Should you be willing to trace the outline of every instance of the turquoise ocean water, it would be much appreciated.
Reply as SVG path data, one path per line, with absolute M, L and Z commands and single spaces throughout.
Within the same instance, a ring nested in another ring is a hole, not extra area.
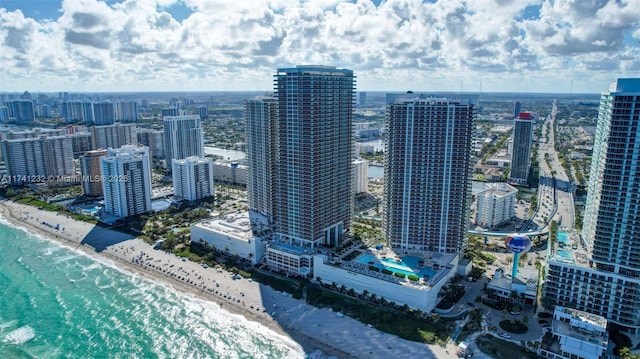
M 0 220 L 0 358 L 288 358 L 304 358 L 304 354 L 298 345 L 263 326 L 222 310 L 217 304 L 201 300 L 132 274 L 118 270 L 110 261 L 90 257 L 83 253 L 14 228 Z

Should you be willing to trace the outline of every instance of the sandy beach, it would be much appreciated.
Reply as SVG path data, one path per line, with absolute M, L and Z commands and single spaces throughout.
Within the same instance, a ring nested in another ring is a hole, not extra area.
M 226 271 L 203 267 L 197 263 L 185 261 L 171 253 L 153 249 L 150 245 L 130 235 L 72 219 L 55 212 L 50 212 L 2 199 L 0 203 L 0 212 L 5 219 L 16 225 L 86 252 L 91 255 L 100 255 L 110 259 L 121 268 L 155 281 L 161 281 L 187 293 L 217 303 L 226 310 L 257 322 L 295 341 L 309 354 L 318 350 L 328 355 L 340 358 L 455 358 L 455 346 L 451 344 L 444 348 L 436 345 L 428 345 L 404 340 L 378 330 L 347 316 L 341 317 L 327 309 L 319 309 L 259 283 L 245 279 L 235 279 Z

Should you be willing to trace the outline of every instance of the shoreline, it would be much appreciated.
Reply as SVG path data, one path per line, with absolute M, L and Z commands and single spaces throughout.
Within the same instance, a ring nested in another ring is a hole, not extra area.
M 362 358 L 388 358 L 389 354 L 398 357 L 409 354 L 429 358 L 454 358 L 455 348 L 450 344 L 446 348 L 404 340 L 390 334 L 381 332 L 349 317 L 340 318 L 329 309 L 316 308 L 262 284 L 244 279 L 234 280 L 230 273 L 212 268 L 204 268 L 195 262 L 185 261 L 171 253 L 152 249 L 152 246 L 133 236 L 76 220 L 56 212 L 50 212 L 0 198 L 0 212 L 4 219 L 16 226 L 24 227 L 29 231 L 82 251 L 90 256 L 98 255 L 113 261 L 115 266 L 152 281 L 159 281 L 179 291 L 206 301 L 217 303 L 221 308 L 233 315 L 239 315 L 250 321 L 259 323 L 301 347 L 307 355 L 322 351 L 323 355 L 347 359 Z

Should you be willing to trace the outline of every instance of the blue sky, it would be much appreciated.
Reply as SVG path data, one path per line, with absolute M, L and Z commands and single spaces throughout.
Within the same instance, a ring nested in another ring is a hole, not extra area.
M 0 0 L 0 91 L 64 91 L 271 90 L 274 69 L 302 64 L 321 64 L 353 69 L 358 77 L 358 90 L 403 91 L 444 91 L 569 92 L 573 81 L 573 92 L 600 92 L 607 89 L 610 82 L 620 77 L 640 77 L 640 0 L 431 0 L 353 0 L 127 0 L 113 1 L 91 0 Z

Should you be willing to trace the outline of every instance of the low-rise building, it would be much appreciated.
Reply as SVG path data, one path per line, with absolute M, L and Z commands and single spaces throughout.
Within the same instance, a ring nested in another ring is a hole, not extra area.
M 538 278 L 538 273 L 536 269 L 520 268 L 515 279 L 511 275 L 505 274 L 502 269 L 498 269 L 488 284 L 487 289 L 491 294 L 488 296 L 492 299 L 507 303 L 520 305 L 523 304 L 533 304 L 536 298 Z M 515 299 L 513 295 L 514 291 L 516 294 Z
M 509 167 L 511 162 L 511 158 L 506 158 L 492 157 L 494 158 L 489 158 L 485 161 L 485 165 L 489 167 L 495 167 L 503 169 Z
M 388 302 L 394 302 L 398 305 L 406 305 L 411 308 L 425 312 L 429 312 L 434 309 L 440 299 L 438 294 L 444 285 L 455 275 L 459 257 L 457 254 L 434 253 L 429 259 L 411 255 L 400 258 L 393 258 L 392 253 L 374 253 L 364 252 L 352 260 L 334 260 L 324 255 L 320 254 L 313 256 L 313 274 L 315 279 L 327 284 L 343 285 L 348 288 L 352 288 L 356 293 L 368 293 L 384 299 Z
M 255 264 L 261 261 L 265 254 L 265 238 L 253 235 L 252 229 L 247 212 L 241 213 L 235 213 L 221 217 L 210 219 L 191 225 L 191 241 L 195 243 L 203 242 L 219 251 L 224 252 L 229 255 L 236 255 Z
M 552 338 L 548 337 L 544 340 L 539 353 L 543 358 L 560 359 L 603 359 L 608 358 L 607 351 L 608 342 L 607 321 L 604 317 L 574 309 L 557 306 L 555 306 L 553 322 L 551 328 Z
M 316 252 L 313 248 L 304 248 L 278 241 L 268 241 L 266 248 L 266 263 L 269 268 L 276 271 L 283 271 L 288 274 L 295 275 L 306 276 L 312 273 L 313 269 L 313 257 Z
M 220 183 L 224 183 L 241 186 L 246 186 L 248 179 L 248 168 L 245 164 L 241 164 L 237 161 L 216 161 L 213 165 L 213 169 L 214 181 Z
M 359 143 L 357 141 L 354 147 L 355 151 L 355 156 L 358 157 L 362 154 L 373 154 L 375 151 L 375 146 L 370 144 L 364 143 Z

